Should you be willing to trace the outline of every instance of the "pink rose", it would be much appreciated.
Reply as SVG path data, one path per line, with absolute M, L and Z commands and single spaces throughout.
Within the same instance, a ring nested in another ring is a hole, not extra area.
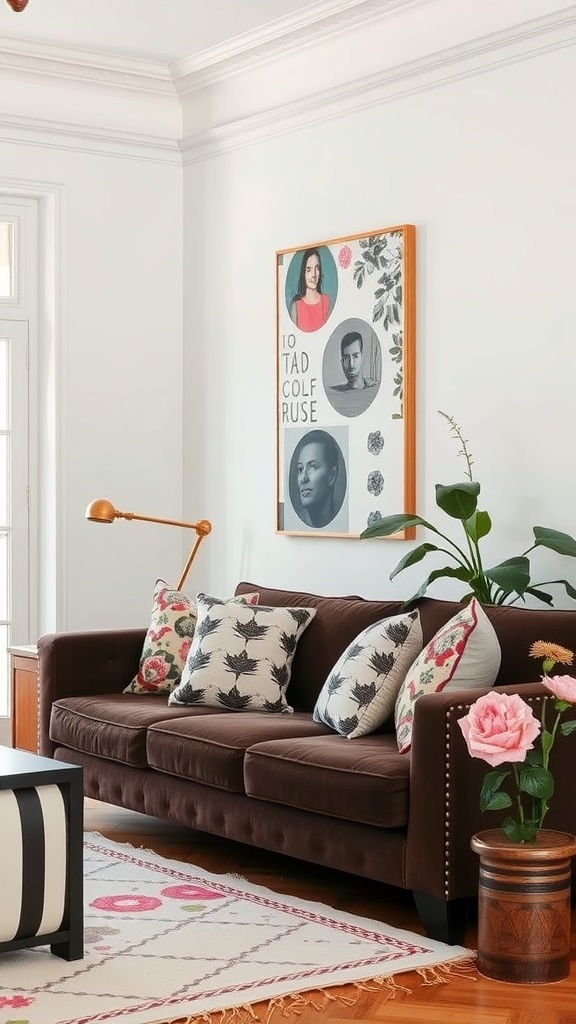
M 545 687 L 552 692 L 557 699 L 571 703 L 576 703 L 576 678 L 569 675 L 557 675 L 552 677 L 544 676 L 541 681 Z
M 481 758 L 493 767 L 508 762 L 524 762 L 527 751 L 533 748 L 533 742 L 540 732 L 541 724 L 535 717 L 531 709 L 517 694 L 491 693 L 480 697 L 472 706 L 467 716 L 458 721 L 471 756 Z

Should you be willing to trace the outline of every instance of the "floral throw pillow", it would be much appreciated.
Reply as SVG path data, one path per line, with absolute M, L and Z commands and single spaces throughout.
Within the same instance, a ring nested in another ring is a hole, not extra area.
M 467 606 L 440 628 L 410 667 L 402 684 L 395 705 L 395 723 L 399 752 L 407 752 L 411 746 L 414 708 L 414 703 L 421 695 L 446 689 L 471 689 L 491 687 L 495 681 L 501 664 L 501 650 L 495 630 L 479 602 L 474 597 Z
M 256 710 L 285 713 L 294 711 L 286 702 L 286 692 L 290 679 L 292 662 L 298 640 L 316 614 L 313 608 L 274 607 L 224 602 L 200 593 L 196 598 L 198 616 L 194 636 L 179 685 L 169 695 L 169 705 L 208 705 L 232 711 Z
M 322 722 L 350 740 L 374 731 L 392 714 L 396 697 L 407 671 L 422 647 L 422 634 L 419 611 L 411 612 L 383 619 L 363 630 L 343 653 L 332 669 L 318 697 L 313 714 L 314 721 Z
M 172 588 L 163 580 L 157 580 L 154 591 L 151 620 L 144 642 L 138 672 L 123 692 L 130 693 L 169 693 L 180 681 L 196 625 L 196 603 L 185 594 Z M 233 599 L 238 602 L 247 603 L 258 602 L 259 593 L 252 593 Z

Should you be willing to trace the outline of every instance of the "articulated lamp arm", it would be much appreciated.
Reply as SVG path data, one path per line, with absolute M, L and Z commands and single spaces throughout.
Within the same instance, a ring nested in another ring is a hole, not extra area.
M 85 518 L 93 522 L 110 523 L 119 518 L 130 520 L 137 520 L 190 529 L 194 529 L 197 535 L 193 546 L 175 589 L 181 589 L 187 576 L 199 546 L 203 538 L 211 532 L 211 523 L 204 519 L 194 523 L 185 522 L 117 510 L 107 499 L 96 499 L 86 507 Z

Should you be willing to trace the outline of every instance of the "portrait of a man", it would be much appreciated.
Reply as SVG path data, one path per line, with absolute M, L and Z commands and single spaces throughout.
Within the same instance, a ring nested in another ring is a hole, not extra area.
M 349 417 L 359 416 L 370 406 L 377 394 L 381 383 L 381 357 L 380 344 L 372 327 L 363 321 L 357 320 L 342 323 L 333 333 L 327 344 L 324 362 L 324 385 L 327 397 L 334 409 L 342 415 Z M 339 366 L 336 370 L 336 351 L 339 357 Z

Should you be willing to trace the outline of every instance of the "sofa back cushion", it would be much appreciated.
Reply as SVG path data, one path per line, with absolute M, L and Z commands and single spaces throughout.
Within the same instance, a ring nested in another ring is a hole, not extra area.
M 246 582 L 240 582 L 234 593 L 238 595 L 257 590 L 260 595 L 260 603 L 271 606 L 316 608 L 316 615 L 299 640 L 292 666 L 292 675 L 288 689 L 288 701 L 297 710 L 312 711 L 324 682 L 339 657 L 352 641 L 369 625 L 383 618 L 399 614 L 402 601 L 369 601 L 356 596 L 342 597 L 326 597 L 296 591 L 272 589 Z
M 494 628 L 501 648 L 502 659 L 495 686 L 514 685 L 538 681 L 541 674 L 541 664 L 529 656 L 529 648 L 535 640 L 547 640 L 574 650 L 576 643 L 576 609 L 527 608 L 522 606 L 496 606 L 484 605 L 483 609 Z M 424 597 L 417 605 L 420 612 L 424 646 L 440 628 L 463 606 L 458 602 L 445 601 Z
M 392 601 L 369 601 L 356 596 L 340 597 L 326 597 L 288 590 L 274 590 L 255 583 L 241 582 L 236 589 L 236 595 L 258 590 L 263 604 L 316 607 L 317 615 L 299 642 L 293 664 L 293 673 L 288 692 L 290 703 L 299 710 L 312 711 L 325 679 L 336 661 L 351 642 L 364 628 L 382 618 L 399 614 L 402 610 L 403 599 Z M 502 652 L 501 666 L 494 685 L 513 685 L 537 681 L 540 677 L 540 665 L 528 653 L 530 645 L 537 640 L 547 640 L 574 650 L 576 643 L 576 609 L 529 608 L 514 606 L 483 606 L 486 613 L 496 632 Z M 423 598 L 417 603 L 425 646 L 439 629 L 462 608 L 462 602 Z

